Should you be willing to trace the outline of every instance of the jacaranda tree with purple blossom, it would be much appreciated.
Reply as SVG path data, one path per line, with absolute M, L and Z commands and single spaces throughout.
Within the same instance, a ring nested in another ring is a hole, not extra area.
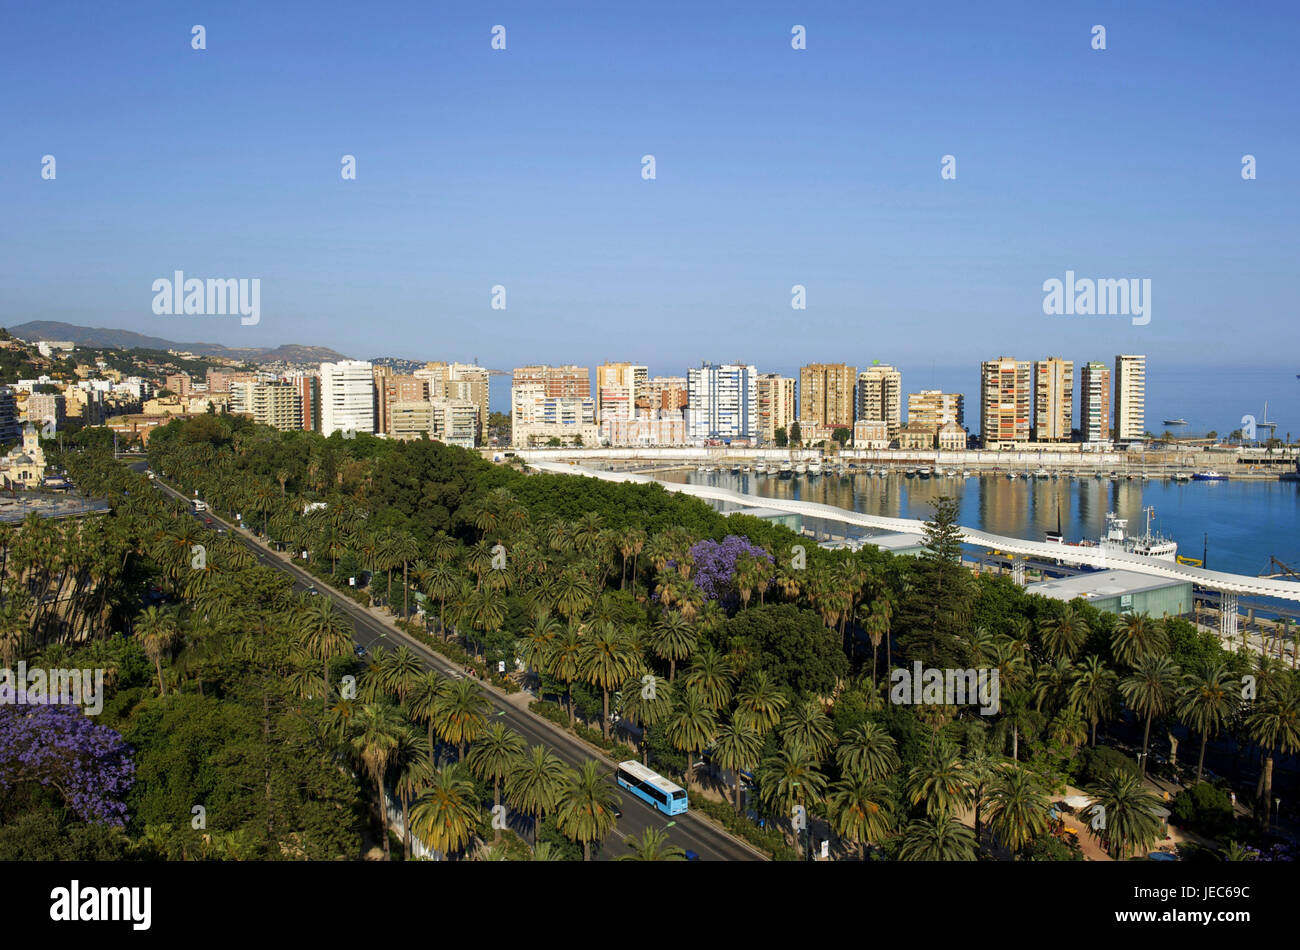
M 129 744 L 113 729 L 94 724 L 77 705 L 65 704 L 27 703 L 20 691 L 17 704 L 0 703 L 0 794 L 11 795 L 24 786 L 44 786 L 57 792 L 72 811 L 85 821 L 125 827 L 128 817 L 125 799 L 133 783 L 135 769 Z
M 690 550 L 693 560 L 693 580 L 697 587 L 709 598 L 717 601 L 730 612 L 739 605 L 740 597 L 736 581 L 737 560 L 745 555 L 774 564 L 773 556 L 764 548 L 753 544 L 744 536 L 728 535 L 720 542 L 705 540 L 696 543 Z

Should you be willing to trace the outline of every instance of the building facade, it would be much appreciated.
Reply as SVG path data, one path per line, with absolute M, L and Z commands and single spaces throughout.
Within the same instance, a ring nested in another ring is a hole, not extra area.
M 981 369 L 981 438 L 984 449 L 1010 447 L 1029 442 L 1032 401 L 1032 363 L 1000 356 L 997 360 L 983 361 Z
M 830 437 L 837 428 L 852 428 L 854 420 L 854 397 L 858 368 L 841 363 L 807 364 L 799 370 L 799 421 L 804 441 L 817 441 Z
M 754 366 L 743 364 L 704 364 L 688 371 L 688 435 L 691 441 L 747 439 L 756 441 L 758 434 L 757 372 Z
M 636 416 L 637 402 L 645 393 L 649 377 L 647 366 L 623 362 L 607 362 L 597 367 L 596 409 L 598 422 L 615 419 L 631 420 Z
M 1073 361 L 1050 357 L 1034 363 L 1034 440 L 1038 442 L 1065 442 L 1071 440 L 1073 425 L 1073 398 L 1074 392 Z
M 796 420 L 796 380 L 791 377 L 785 377 L 775 373 L 759 374 L 757 381 L 758 418 L 759 438 L 766 443 L 774 443 L 777 429 L 784 430 L 788 438 L 792 425 Z
M 1110 369 L 1106 364 L 1098 361 L 1090 361 L 1082 366 L 1080 382 L 1080 427 L 1081 437 L 1084 442 L 1100 443 L 1110 441 L 1111 436 L 1110 415 Z
M 867 421 L 886 421 L 890 440 L 894 439 L 902 427 L 901 373 L 894 366 L 880 364 L 869 367 L 858 374 L 857 389 L 857 419 Z
M 366 361 L 347 360 L 336 362 L 321 363 L 320 372 L 321 433 L 327 437 L 338 431 L 355 433 L 360 432 L 373 433 L 375 429 L 375 387 L 372 364 Z
M 1131 442 L 1142 441 L 1145 436 L 1145 379 L 1146 359 L 1145 355 L 1117 355 L 1115 359 L 1114 380 L 1114 440 L 1118 442 Z
M 964 429 L 964 395 L 954 393 L 947 393 L 937 390 L 925 390 L 920 392 L 909 394 L 907 398 L 907 422 L 937 428 L 951 422 Z

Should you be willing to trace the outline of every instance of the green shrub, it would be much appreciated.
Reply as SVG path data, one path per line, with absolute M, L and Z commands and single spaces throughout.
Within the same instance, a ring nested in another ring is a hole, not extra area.
M 1233 810 L 1228 794 L 1210 783 L 1202 782 L 1192 787 L 1181 791 L 1174 797 L 1171 809 L 1170 822 L 1180 827 L 1184 827 L 1215 838 L 1229 829 L 1233 821 Z

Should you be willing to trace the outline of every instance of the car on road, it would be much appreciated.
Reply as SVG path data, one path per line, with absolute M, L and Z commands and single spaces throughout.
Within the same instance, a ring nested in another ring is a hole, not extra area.
M 306 593 L 310 596 L 319 596 L 319 591 L 313 586 L 311 586 L 306 589 Z
M 700 861 L 701 859 L 698 853 L 690 849 L 686 849 L 684 853 L 686 861 Z
M 623 814 L 620 808 L 616 805 L 611 805 L 611 811 L 616 820 L 621 818 L 622 820 Z
M 359 644 L 354 646 L 354 651 L 355 655 L 359 658 L 364 658 L 367 656 L 367 652 L 365 648 Z

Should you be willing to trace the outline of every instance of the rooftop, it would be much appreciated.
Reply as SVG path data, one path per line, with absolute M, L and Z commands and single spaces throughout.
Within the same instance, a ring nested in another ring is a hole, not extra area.
M 1087 572 L 1074 576 L 1029 584 L 1025 588 L 1027 592 L 1065 601 L 1081 598 L 1087 600 L 1102 599 L 1169 588 L 1192 582 L 1171 579 L 1161 580 L 1150 575 L 1126 570 L 1107 570 L 1096 572 Z

